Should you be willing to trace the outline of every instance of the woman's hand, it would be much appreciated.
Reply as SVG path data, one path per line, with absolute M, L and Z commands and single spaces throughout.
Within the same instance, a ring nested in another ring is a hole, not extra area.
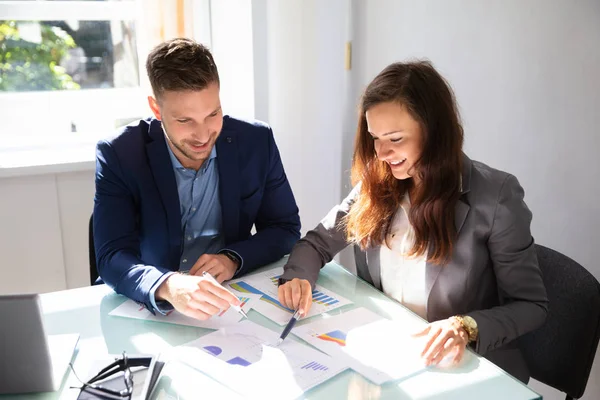
M 310 284 L 307 280 L 295 278 L 278 287 L 278 296 L 281 304 L 290 309 L 300 311 L 300 315 L 303 317 L 307 315 L 312 304 L 312 289 Z
M 415 337 L 421 337 L 427 335 L 428 339 L 426 344 L 421 354 L 425 361 L 425 365 L 436 365 L 445 357 L 453 352 L 455 352 L 452 362 L 456 364 L 462 359 L 468 340 L 468 334 L 462 326 L 459 321 L 452 317 L 447 319 L 434 322 L 429 324 L 421 331 L 412 335 Z

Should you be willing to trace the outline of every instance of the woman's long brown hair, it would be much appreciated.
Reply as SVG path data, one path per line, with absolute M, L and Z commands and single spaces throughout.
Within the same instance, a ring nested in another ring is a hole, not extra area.
M 463 130 L 453 91 L 442 76 L 426 61 L 404 63 L 394 63 L 385 68 L 367 87 L 362 99 L 355 142 L 352 169 L 352 184 L 362 183 L 360 194 L 350 210 L 346 221 L 349 240 L 360 245 L 362 249 L 380 245 L 384 242 L 394 216 L 400 205 L 401 200 L 407 191 L 411 191 L 411 204 L 409 220 L 415 232 L 415 243 L 408 256 L 421 256 L 427 252 L 429 262 L 444 264 L 450 259 L 456 238 L 455 217 L 455 206 L 460 195 L 462 163 Z M 420 125 L 423 136 L 421 158 L 414 164 L 410 174 L 420 178 L 420 185 L 413 187 L 413 179 L 399 180 L 393 176 L 388 164 L 377 158 L 372 137 L 368 131 L 365 113 L 373 106 L 386 102 L 394 102 L 403 106 Z

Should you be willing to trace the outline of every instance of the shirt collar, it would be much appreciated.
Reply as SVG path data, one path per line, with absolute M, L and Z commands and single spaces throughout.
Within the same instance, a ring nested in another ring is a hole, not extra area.
M 172 164 L 175 169 L 181 169 L 185 170 L 186 169 L 180 162 L 173 152 L 171 148 L 168 143 L 166 143 L 169 154 Z M 214 145 L 211 151 L 211 153 L 208 160 L 206 161 L 209 161 L 217 157 L 216 145 Z

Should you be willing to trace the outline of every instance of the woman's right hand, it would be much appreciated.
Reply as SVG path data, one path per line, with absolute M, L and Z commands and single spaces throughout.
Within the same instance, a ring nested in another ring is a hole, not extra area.
M 290 309 L 299 311 L 301 316 L 303 317 L 307 315 L 312 304 L 312 289 L 310 283 L 304 279 L 295 278 L 278 287 L 278 294 L 279 300 L 281 304 Z

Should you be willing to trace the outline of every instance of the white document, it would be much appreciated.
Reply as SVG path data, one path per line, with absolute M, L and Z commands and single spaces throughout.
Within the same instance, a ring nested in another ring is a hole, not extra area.
M 210 377 L 201 373 L 186 363 L 175 360 L 171 360 L 166 362 L 158 378 L 154 387 L 150 393 L 144 400 L 154 400 L 197 399 L 240 400 L 248 400 L 241 395 Z M 209 361 L 213 360 L 203 360 L 203 362 Z M 206 355 L 206 357 L 213 357 Z
M 425 344 L 424 339 L 411 337 L 398 323 L 386 319 L 364 308 L 357 308 L 342 314 L 322 319 L 303 325 L 294 327 L 292 333 L 336 359 L 346 363 L 351 368 L 376 384 L 381 384 L 389 381 L 407 377 L 424 371 L 426 367 L 420 356 Z
M 222 312 L 205 321 L 201 321 L 184 315 L 175 310 L 171 310 L 165 316 L 157 312 L 155 316 L 143 306 L 129 299 L 108 314 L 114 316 L 167 323 L 189 326 L 216 329 L 233 324 L 237 323 L 244 317 L 231 307 L 226 311 Z M 256 304 L 260 296 L 249 293 L 242 296 L 238 296 L 242 302 L 242 308 L 245 312 L 249 311 L 253 304 Z
M 280 335 L 249 320 L 245 320 L 236 325 L 207 334 L 194 341 L 178 347 L 179 359 L 198 369 L 241 394 L 253 398 L 296 398 L 309 389 L 347 369 L 346 365 L 316 350 L 289 338 L 278 347 L 273 346 Z
M 235 295 L 241 296 L 251 293 L 262 295 L 262 298 L 253 305 L 254 309 L 280 325 L 286 325 L 289 321 L 294 311 L 283 306 L 278 300 L 278 279 L 283 273 L 283 267 L 251 275 L 238 279 L 229 282 L 228 285 Z M 348 304 L 352 304 L 351 301 L 317 284 L 313 293 L 313 300 L 311 308 L 307 318 L 324 313 Z

